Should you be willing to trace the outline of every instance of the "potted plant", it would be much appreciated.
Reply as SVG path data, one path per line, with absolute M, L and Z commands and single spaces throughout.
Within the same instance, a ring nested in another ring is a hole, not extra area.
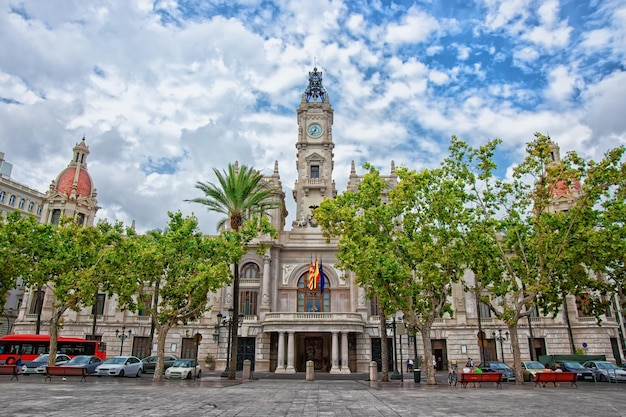
M 211 355 L 207 355 L 205 358 L 205 360 L 206 366 L 208 370 L 214 370 L 215 368 L 215 363 L 214 359 Z

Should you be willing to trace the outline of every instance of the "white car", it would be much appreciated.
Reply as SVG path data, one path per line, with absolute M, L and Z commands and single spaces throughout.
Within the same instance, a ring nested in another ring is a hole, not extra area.
M 140 359 L 134 356 L 116 356 L 106 360 L 96 368 L 95 375 L 100 376 L 117 376 L 140 377 L 143 371 L 143 364 Z
M 199 378 L 201 377 L 201 367 L 198 365 L 196 360 L 190 359 L 179 359 L 174 362 L 172 366 L 165 370 L 165 379 L 186 379 Z
M 21 372 L 23 374 L 45 374 L 45 368 L 48 364 L 49 360 L 49 354 L 42 354 L 34 360 L 27 362 L 22 365 Z M 71 360 L 68 355 L 58 353 L 56 356 L 55 365 L 62 365 Z

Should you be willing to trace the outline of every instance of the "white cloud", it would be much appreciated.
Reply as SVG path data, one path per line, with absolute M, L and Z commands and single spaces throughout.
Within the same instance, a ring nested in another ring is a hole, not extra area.
M 585 120 L 593 130 L 598 137 L 611 137 L 616 140 L 615 145 L 619 143 L 626 144 L 626 106 L 624 99 L 626 96 L 626 72 L 621 71 L 617 71 L 599 82 L 588 86 L 582 95 L 586 112 Z
M 546 98 L 550 101 L 562 104 L 566 103 L 570 99 L 571 99 L 578 82 L 576 75 L 571 72 L 566 66 L 556 66 L 549 71 L 548 80 L 548 85 L 545 92 Z
M 421 11 L 417 7 L 412 6 L 404 17 L 397 23 L 393 23 L 388 26 L 385 41 L 391 44 L 408 43 L 417 43 L 424 42 L 434 32 L 439 29 L 439 24 L 437 20 L 431 16 Z

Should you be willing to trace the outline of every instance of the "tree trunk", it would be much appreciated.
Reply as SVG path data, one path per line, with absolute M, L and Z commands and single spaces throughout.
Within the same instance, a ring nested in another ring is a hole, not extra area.
M 58 310 L 54 311 L 50 320 L 50 333 L 49 354 L 49 358 L 48 365 L 54 366 L 56 362 L 56 356 L 58 348 L 58 344 L 57 340 L 58 336 L 58 328 L 60 319 L 67 308 L 61 307 Z
M 54 313 L 50 321 L 50 335 L 49 352 L 49 356 L 48 365 L 53 366 L 56 361 L 56 354 L 58 345 L 57 341 L 58 333 L 57 320 L 56 322 Z
M 514 368 L 515 372 L 516 382 L 517 385 L 524 384 L 523 376 L 523 372 L 521 364 L 521 352 L 519 344 L 518 331 L 517 326 L 517 322 L 513 323 L 514 324 L 507 323 L 508 328 L 510 337 L 510 341 L 513 351 Z
M 237 361 L 238 339 L 239 317 L 239 272 L 238 263 L 234 263 L 233 297 L 233 305 L 232 324 L 230 328 L 231 332 L 230 336 L 231 338 L 231 343 L 230 358 L 228 380 L 236 380 Z
M 388 362 L 389 354 L 387 341 L 386 324 L 386 317 L 384 313 L 380 315 L 379 331 L 381 336 L 380 338 L 381 348 L 381 382 L 389 382 L 389 373 Z
M 576 354 L 576 352 L 573 334 L 571 324 L 569 313 L 568 305 L 566 296 L 563 296 L 563 311 L 566 322 L 567 327 L 570 346 L 570 351 L 572 355 Z
M 163 370 L 164 366 L 164 357 L 165 343 L 167 335 L 169 331 L 170 327 L 169 325 L 159 325 L 157 340 L 157 356 L 158 356 L 152 380 L 160 382 L 162 379 Z
M 431 329 L 433 320 L 429 319 L 423 324 L 421 331 L 422 333 L 422 338 L 424 350 L 424 367 L 426 368 L 427 384 L 430 385 L 437 385 L 436 376 L 436 371 L 433 365 L 433 358 L 431 336 Z

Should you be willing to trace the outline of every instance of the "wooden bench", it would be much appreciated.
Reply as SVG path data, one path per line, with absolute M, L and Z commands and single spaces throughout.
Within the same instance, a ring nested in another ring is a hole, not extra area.
M 20 371 L 17 365 L 0 365 L 0 375 L 12 375 L 11 380 L 16 379 L 16 380 L 20 379 L 18 377 L 20 373 Z
M 497 388 L 502 388 L 501 382 L 502 380 L 502 372 L 485 372 L 483 373 L 459 373 L 459 381 L 464 389 L 466 388 L 468 383 L 479 384 L 483 382 L 491 382 L 496 383 Z
M 577 372 L 539 372 L 534 375 L 535 388 L 539 383 L 544 388 L 548 382 L 552 382 L 556 388 L 558 382 L 570 382 L 572 387 L 574 386 L 578 387 L 576 382 L 577 382 Z
M 53 376 L 81 376 L 81 382 L 86 381 L 87 374 L 87 367 L 59 366 L 46 366 L 45 369 L 46 376 L 44 380 L 51 380 Z

